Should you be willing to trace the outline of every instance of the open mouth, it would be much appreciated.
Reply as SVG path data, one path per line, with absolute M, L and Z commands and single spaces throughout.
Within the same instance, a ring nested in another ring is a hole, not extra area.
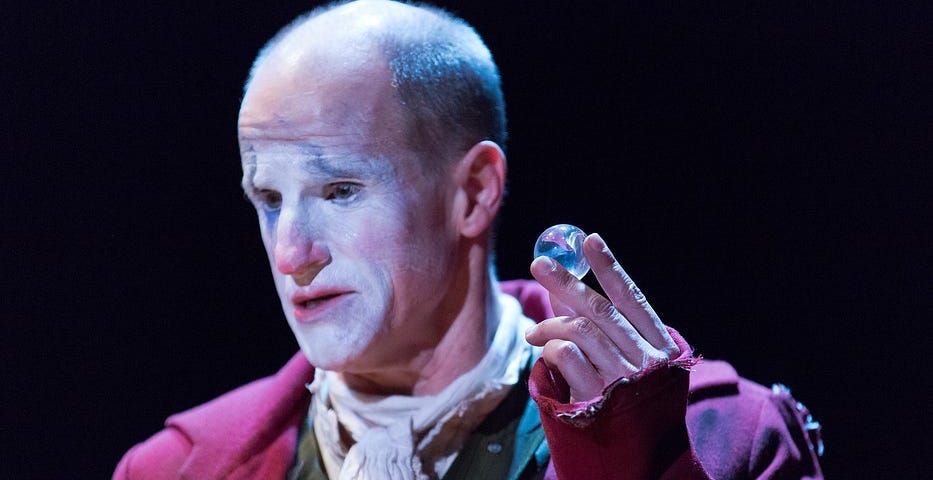
M 318 306 L 323 304 L 332 299 L 336 298 L 342 294 L 336 293 L 324 295 L 311 299 L 309 299 L 299 303 L 301 308 L 310 309 L 316 308 Z
M 312 321 L 326 310 L 347 296 L 347 292 L 334 292 L 332 293 L 325 293 L 313 296 L 305 299 L 297 298 L 293 300 L 295 318 L 299 321 L 305 323 Z

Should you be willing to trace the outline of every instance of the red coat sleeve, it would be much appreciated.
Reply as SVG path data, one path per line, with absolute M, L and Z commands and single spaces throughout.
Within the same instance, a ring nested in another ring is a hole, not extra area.
M 695 363 L 690 349 L 678 334 L 672 332 L 683 353 L 677 360 L 653 365 L 631 377 L 620 379 L 607 387 L 601 395 L 588 401 L 569 403 L 569 388 L 558 372 L 552 371 L 539 359 L 532 372 L 529 388 L 532 396 L 538 404 L 543 426 L 551 454 L 552 470 L 561 480 L 602 478 L 625 479 L 710 479 L 692 449 L 685 422 L 690 367 Z

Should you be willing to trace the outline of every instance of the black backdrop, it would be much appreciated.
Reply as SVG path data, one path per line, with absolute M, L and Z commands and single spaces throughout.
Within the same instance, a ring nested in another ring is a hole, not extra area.
M 785 382 L 825 425 L 825 471 L 835 478 L 919 478 L 921 459 L 931 444 L 920 436 L 928 415 L 931 302 L 930 213 L 931 60 L 929 7 L 881 2 L 802 2 L 749 6 L 739 2 L 526 2 L 448 1 L 442 4 L 465 17 L 483 35 L 502 69 L 510 119 L 510 190 L 498 239 L 500 276 L 526 276 L 532 243 L 542 228 L 566 221 L 602 233 L 661 314 L 707 357 L 730 359 L 744 375 L 762 383 Z M 235 124 L 242 81 L 259 46 L 279 28 L 312 4 L 214 1 L 180 5 L 106 0 L 6 10 L 3 32 L 3 310 L 3 456 L 0 473 L 5 478 L 100 478 L 108 475 L 124 450 L 157 430 L 165 417 L 276 369 L 297 349 L 278 307 L 251 209 L 241 198 Z

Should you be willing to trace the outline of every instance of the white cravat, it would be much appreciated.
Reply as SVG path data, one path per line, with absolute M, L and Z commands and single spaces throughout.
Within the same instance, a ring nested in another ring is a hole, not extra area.
M 337 373 L 319 370 L 309 388 L 314 395 L 310 410 L 316 437 L 328 476 L 341 480 L 355 479 L 370 480 L 394 479 L 407 480 L 439 478 L 448 470 L 466 437 L 499 403 L 517 381 L 522 367 L 528 360 L 532 348 L 524 341 L 524 330 L 534 323 L 522 314 L 518 302 L 510 296 L 499 293 L 487 310 L 487 315 L 499 314 L 499 324 L 488 350 L 478 364 L 434 396 L 372 395 L 354 392 L 341 381 Z M 355 443 L 348 448 L 341 440 L 340 426 L 350 433 Z

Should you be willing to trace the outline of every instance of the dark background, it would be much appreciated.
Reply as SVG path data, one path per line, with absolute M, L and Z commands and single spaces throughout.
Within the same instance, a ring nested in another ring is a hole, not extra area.
M 485 37 L 501 68 L 510 115 L 510 191 L 498 240 L 500 277 L 526 277 L 533 241 L 544 227 L 566 221 L 602 233 L 666 322 L 678 328 L 702 355 L 732 360 L 741 374 L 762 383 L 785 382 L 824 425 L 826 473 L 835 478 L 917 478 L 928 468 L 930 372 L 931 244 L 931 10 L 926 6 L 878 2 L 766 2 L 544 2 L 443 1 Z M 3 441 L 2 478 L 107 478 L 124 450 L 158 430 L 164 418 L 277 369 L 297 348 L 279 308 L 251 208 L 242 198 L 235 125 L 242 82 L 257 50 L 275 31 L 314 2 L 193 2 L 189 5 L 109 0 L 6 9 L 2 37 L 3 244 Z

